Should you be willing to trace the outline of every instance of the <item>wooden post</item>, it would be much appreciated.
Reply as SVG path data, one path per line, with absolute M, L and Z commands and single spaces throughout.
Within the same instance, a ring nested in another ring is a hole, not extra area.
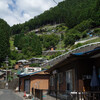
M 43 90 L 40 90 L 40 100 L 43 100 Z
M 21 86 L 20 81 L 20 76 L 19 79 L 19 93 L 20 91 L 20 84 Z

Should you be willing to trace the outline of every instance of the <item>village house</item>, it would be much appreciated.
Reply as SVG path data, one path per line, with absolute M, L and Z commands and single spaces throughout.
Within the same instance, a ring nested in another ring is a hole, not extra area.
M 32 58 L 28 60 L 21 60 L 17 61 L 14 67 L 14 69 L 19 70 L 17 69 L 27 68 L 28 67 L 29 68 L 31 64 L 32 67 L 39 67 L 40 65 L 41 64 L 45 62 L 47 62 L 47 60 L 42 58 Z M 33 63 L 33 66 L 32 65 Z
M 25 91 L 27 93 L 32 93 L 32 88 L 37 89 L 46 89 L 47 91 L 48 87 L 49 80 L 49 76 L 48 72 L 45 72 L 45 70 L 41 70 L 43 71 L 39 71 L 28 74 L 24 74 L 18 75 L 19 77 L 19 91 Z
M 55 95 L 56 91 L 55 93 L 56 90 L 59 95 L 62 94 L 62 96 L 68 93 L 71 93 L 72 94 L 78 91 L 79 92 L 81 92 L 92 91 L 95 86 L 95 91 L 100 91 L 100 47 L 97 47 L 92 50 L 78 53 L 73 53 L 71 54 L 63 60 L 64 61 L 59 62 L 45 72 L 50 72 L 50 77 L 49 82 L 50 80 L 49 89 L 49 93 L 53 95 Z
M 21 70 L 17 70 L 21 72 L 19 73 L 20 75 L 25 74 L 29 74 L 34 72 L 41 71 L 41 67 L 25 67 Z
M 39 64 L 43 64 L 41 63 L 45 62 L 46 59 L 40 58 L 31 58 L 30 60 L 29 58 L 29 61 L 32 65 L 34 63 Z
M 28 60 L 21 60 L 17 61 L 14 67 L 14 69 L 18 70 L 19 69 L 25 67 L 29 67 L 29 63 Z

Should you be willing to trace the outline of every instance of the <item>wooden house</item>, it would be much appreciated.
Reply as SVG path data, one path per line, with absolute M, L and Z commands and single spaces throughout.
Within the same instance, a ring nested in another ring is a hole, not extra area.
M 49 75 L 47 71 L 45 74 L 45 71 L 39 71 L 35 72 L 28 74 L 19 75 L 19 91 L 26 91 L 26 93 L 31 93 L 32 92 L 32 88 L 37 89 L 48 89 Z
M 95 66 L 95 69 L 98 81 L 100 82 L 100 47 L 94 49 L 93 50 L 84 52 L 76 53 L 71 54 L 63 60 L 64 61 L 59 62 L 55 65 L 46 71 L 50 73 L 49 86 L 49 91 L 52 95 L 53 94 L 55 90 L 59 92 L 57 93 L 62 93 L 64 94 L 68 92 L 83 91 L 91 91 L 92 87 L 91 85 L 91 81 L 93 76 L 93 66 Z M 99 86 L 96 86 L 100 88 L 100 84 Z

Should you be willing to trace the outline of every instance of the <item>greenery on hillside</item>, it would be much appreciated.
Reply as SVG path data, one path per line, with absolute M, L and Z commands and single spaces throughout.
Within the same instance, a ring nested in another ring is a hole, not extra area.
M 15 35 L 14 44 L 17 48 L 18 46 L 18 49 L 22 51 L 23 54 L 29 56 L 27 57 L 37 55 L 41 55 L 42 51 L 42 45 L 38 36 L 36 35 L 34 34 L 36 33 L 31 33 L 27 35 L 23 34 L 21 34 Z
M 94 22 L 93 20 L 89 19 L 87 20 L 85 20 L 71 29 L 66 32 L 66 35 L 64 40 L 65 46 L 72 45 L 76 42 L 74 41 L 77 41 L 81 39 L 82 38 L 88 37 L 87 36 L 87 34 L 90 29 L 93 28 Z
M 94 23 L 93 27 L 99 26 L 100 24 L 100 0 L 66 0 L 62 2 L 61 2 L 55 7 L 50 9 L 28 21 L 22 24 L 18 24 L 13 26 L 12 29 L 12 34 L 14 34 L 27 33 L 27 32 L 40 27 L 48 24 L 66 23 L 66 27 L 67 25 L 70 29 L 71 28 L 75 27 L 78 23 L 79 24 L 85 20 L 86 20 L 90 19 L 94 21 Z
M 100 42 L 100 37 L 98 37 L 98 38 L 84 42 L 85 43 L 79 43 L 75 45 L 73 45 L 68 48 L 73 49 L 74 49 L 87 44 L 98 42 Z
M 29 52 L 34 50 L 30 50 L 31 45 L 28 45 L 29 40 L 28 39 L 27 34 L 25 35 L 23 34 L 32 30 L 37 29 L 39 30 L 39 34 L 43 34 L 41 35 L 39 35 L 39 40 L 41 43 L 40 48 L 41 46 L 42 50 L 47 50 L 51 48 L 52 47 L 57 48 L 58 50 L 62 48 L 69 47 L 67 46 L 72 45 L 77 41 L 83 38 L 86 38 L 87 36 L 87 34 L 91 29 L 100 25 L 100 1 L 98 0 L 77 0 L 66 0 L 62 2 L 61 2 L 55 7 L 50 9 L 28 21 L 22 24 L 19 24 L 12 26 L 12 34 L 21 34 L 15 36 L 15 40 L 14 44 L 20 49 L 21 49 L 23 54 L 26 55 L 36 56 L 38 54 L 36 53 Z M 49 27 L 48 29 L 48 26 L 43 28 L 41 27 L 48 25 L 48 24 L 52 24 L 50 25 L 56 24 L 54 25 L 58 24 L 60 25 L 53 27 Z M 96 35 L 99 35 L 99 30 L 95 30 Z M 23 46 L 24 47 L 29 47 L 28 49 L 26 48 L 23 50 Z M 55 35 L 53 34 L 58 34 L 56 33 L 60 33 L 60 35 Z M 23 43 L 26 41 L 27 41 L 27 43 Z M 63 45 L 63 46 L 60 45 L 64 44 Z M 60 24 L 63 23 L 65 24 Z M 17 40 L 16 38 L 17 36 Z M 24 38 L 21 38 L 22 37 Z
M 10 26 L 2 19 L 0 19 L 0 65 L 2 61 L 4 61 L 7 55 L 9 56 L 10 55 L 10 51 L 9 40 L 10 30 Z
M 11 67 L 16 61 L 17 60 L 24 59 L 28 59 L 33 57 L 34 56 L 41 56 L 43 50 L 50 50 L 51 47 L 55 48 L 58 50 L 65 49 L 74 48 L 84 45 L 80 43 L 76 45 L 74 45 L 75 42 L 85 38 L 90 37 L 90 35 L 96 36 L 100 36 L 100 0 L 66 0 L 62 2 L 61 2 L 55 7 L 50 9 L 28 21 L 22 24 L 13 25 L 11 28 L 11 33 L 9 36 L 10 29 L 9 25 L 4 21 L 1 18 L 0 21 L 0 64 L 8 54 L 10 62 Z M 45 58 L 51 59 L 61 54 L 59 53 L 56 54 Z M 94 40 L 90 41 L 85 43 L 89 43 L 97 41 L 98 40 Z M 9 42 L 9 37 L 11 34 L 12 36 Z M 15 49 L 15 47 L 18 47 L 18 50 Z M 34 33 L 36 32 L 37 29 L 38 31 L 38 33 Z M 90 31 L 93 30 L 92 32 Z M 9 44 L 10 41 L 10 46 Z M 11 49 L 11 54 L 10 52 Z
M 53 48 L 51 47 L 55 48 L 58 43 L 60 38 L 59 37 L 58 35 L 54 34 L 47 35 L 45 34 L 40 36 L 39 37 L 43 47 L 44 48 L 47 50 L 49 49 L 50 51 L 50 48 Z

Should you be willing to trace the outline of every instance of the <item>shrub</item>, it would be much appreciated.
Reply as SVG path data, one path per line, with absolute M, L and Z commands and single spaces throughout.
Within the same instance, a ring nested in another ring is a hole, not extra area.
M 55 54 L 50 56 L 49 59 L 52 59 L 62 54 L 61 52 L 59 52 L 55 53 Z
M 94 21 L 91 19 L 87 19 L 89 20 L 85 20 L 79 24 L 74 27 L 74 29 L 79 31 L 82 32 L 86 30 L 87 29 L 89 29 L 93 27 L 94 25 Z
M 39 63 L 34 63 L 29 66 L 31 67 L 40 67 Z
M 100 28 L 96 28 L 95 30 L 94 28 L 94 32 L 95 34 L 100 36 Z

